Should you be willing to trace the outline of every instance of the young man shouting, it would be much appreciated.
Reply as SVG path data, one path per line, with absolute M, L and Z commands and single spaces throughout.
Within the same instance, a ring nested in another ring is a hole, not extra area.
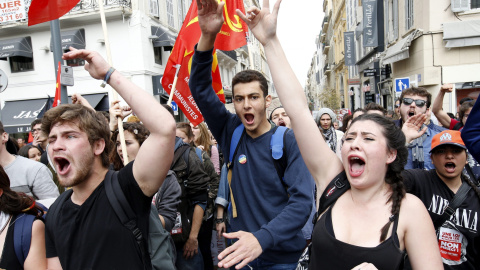
M 313 181 L 301 157 L 293 132 L 288 130 L 283 141 L 287 164 L 282 181 L 278 175 L 271 152 L 270 143 L 275 127 L 267 121 L 266 108 L 271 104 L 271 97 L 268 93 L 268 84 L 264 76 L 259 71 L 247 70 L 236 74 L 232 81 L 233 102 L 236 114 L 229 113 L 215 95 L 211 85 L 212 50 L 217 36 L 224 22 L 222 14 L 224 2 L 219 3 L 215 0 L 197 1 L 199 23 L 202 33 L 193 58 L 190 81 L 190 87 L 192 94 L 210 129 L 225 153 L 229 153 L 232 136 L 235 129 L 242 123 L 245 128 L 245 133 L 240 140 L 231 162 L 231 200 L 233 207 L 231 221 L 232 233 L 224 234 L 226 238 L 232 239 L 236 242 L 219 255 L 219 267 L 227 268 L 236 265 L 236 270 L 248 265 L 249 269 L 262 269 L 280 267 L 284 269 L 294 269 L 306 242 L 301 230 L 310 214 L 314 187 Z
M 47 216 L 46 229 L 46 240 L 48 269 L 151 269 L 150 258 L 143 258 L 133 233 L 120 222 L 107 198 L 104 183 L 109 164 L 108 155 L 113 146 L 110 140 L 110 130 L 103 116 L 79 104 L 58 106 L 45 113 L 42 124 L 42 129 L 48 136 L 48 154 L 54 165 L 59 181 L 63 186 L 72 187 L 73 192 L 66 192 L 51 206 L 49 214 L 62 202 L 56 220 Z M 175 133 L 175 122 L 169 113 L 150 95 L 132 83 L 108 65 L 98 53 L 85 50 L 73 50 L 63 55 L 63 59 L 67 60 L 79 58 L 87 61 L 85 68 L 93 78 L 106 80 L 124 99 L 142 120 L 150 135 L 139 150 L 135 160 L 119 171 L 118 181 L 126 198 L 137 217 L 137 225 L 144 237 L 148 236 L 148 224 L 152 198 L 162 184 L 172 162 Z

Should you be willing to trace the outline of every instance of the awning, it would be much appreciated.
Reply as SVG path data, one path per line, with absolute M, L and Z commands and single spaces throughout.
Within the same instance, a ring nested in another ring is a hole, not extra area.
M 61 32 L 62 48 L 63 50 L 67 50 L 71 46 L 77 49 L 84 49 L 86 48 L 85 41 L 85 30 L 83 29 L 77 29 L 73 30 L 69 30 L 63 31 Z M 50 51 L 53 51 L 53 41 L 51 38 L 50 47 Z
M 109 109 L 108 93 L 100 93 L 98 94 L 86 94 L 82 95 L 90 104 L 96 111 L 108 111 Z M 68 103 L 70 104 L 72 103 L 71 99 L 71 95 L 68 98 Z
M 0 58 L 4 58 L 16 56 L 21 56 L 26 57 L 33 58 L 32 44 L 30 35 L 27 37 L 17 38 L 5 40 L 0 40 Z
M 23 100 L 13 101 L 6 101 L 4 106 L 1 112 L 1 120 L 4 126 L 5 131 L 10 134 L 17 133 L 26 132 L 30 131 L 31 122 L 33 122 L 44 107 L 47 101 L 47 97 L 42 99 Z
M 470 20 L 468 21 L 463 21 L 443 23 L 444 34 L 443 38 L 446 43 L 445 48 L 455 48 L 460 47 L 475 46 L 480 45 L 480 20 Z
M 421 33 L 421 31 L 417 30 L 415 30 L 415 31 L 411 33 L 406 37 L 387 49 L 383 54 L 382 63 L 384 65 L 393 63 L 402 60 L 409 58 L 409 48 L 411 44 L 412 41 L 418 37 Z
M 153 43 L 153 46 L 156 47 L 174 46 L 176 40 L 176 36 L 167 29 L 161 26 L 151 26 L 151 31 Z

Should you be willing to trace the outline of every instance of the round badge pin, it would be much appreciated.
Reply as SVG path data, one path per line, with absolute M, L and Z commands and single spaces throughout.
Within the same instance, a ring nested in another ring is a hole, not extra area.
M 245 164 L 247 161 L 246 157 L 243 153 L 242 155 L 240 155 L 238 160 L 240 164 Z

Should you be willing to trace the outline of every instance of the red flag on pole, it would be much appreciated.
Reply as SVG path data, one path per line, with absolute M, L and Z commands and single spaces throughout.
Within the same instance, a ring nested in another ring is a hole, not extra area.
M 162 87 L 170 94 L 172 89 L 174 80 L 178 70 L 178 77 L 173 99 L 184 113 L 192 124 L 197 125 L 203 121 L 203 117 L 200 112 L 191 94 L 188 84 L 190 75 L 191 59 L 193 55 L 194 47 L 200 38 L 201 32 L 198 22 L 198 16 L 196 0 L 193 0 L 177 38 L 173 49 L 167 63 L 162 80 Z M 248 28 L 242 20 L 235 15 L 233 18 L 237 21 L 232 21 L 231 17 L 237 8 L 244 12 L 243 2 L 240 0 L 232 0 L 225 4 L 224 9 L 224 14 L 225 22 L 215 44 L 216 48 L 223 50 L 233 50 L 246 44 L 246 32 Z M 221 80 L 216 51 L 214 49 L 214 60 L 212 66 L 212 86 L 220 101 L 225 102 L 223 87 Z
M 80 0 L 32 0 L 28 13 L 28 26 L 30 26 L 41 23 L 57 19 L 69 12 L 73 8 L 78 4 Z
M 61 72 L 61 63 L 59 60 L 58 65 L 56 83 L 56 88 L 55 95 L 53 103 L 52 108 L 57 106 L 60 105 L 61 101 L 61 88 L 60 84 Z
M 248 33 L 248 26 L 235 14 L 236 8 L 245 13 L 243 0 L 220 0 L 226 3 L 225 4 L 223 9 L 224 23 L 220 32 L 217 36 L 215 44 L 215 48 L 220 50 L 229 51 L 246 45 L 246 33 Z M 185 42 L 184 44 L 186 48 L 193 48 L 198 41 L 201 35 L 200 27 L 198 21 L 198 13 L 196 0 L 193 0 L 182 27 L 184 34 L 177 37 L 180 38 Z

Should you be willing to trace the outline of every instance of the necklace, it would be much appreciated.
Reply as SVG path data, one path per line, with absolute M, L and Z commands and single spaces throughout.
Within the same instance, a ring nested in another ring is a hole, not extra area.
M 11 214 L 8 220 L 0 231 L 0 236 L 3 232 L 7 227 L 7 226 L 10 222 L 12 218 L 12 216 Z

